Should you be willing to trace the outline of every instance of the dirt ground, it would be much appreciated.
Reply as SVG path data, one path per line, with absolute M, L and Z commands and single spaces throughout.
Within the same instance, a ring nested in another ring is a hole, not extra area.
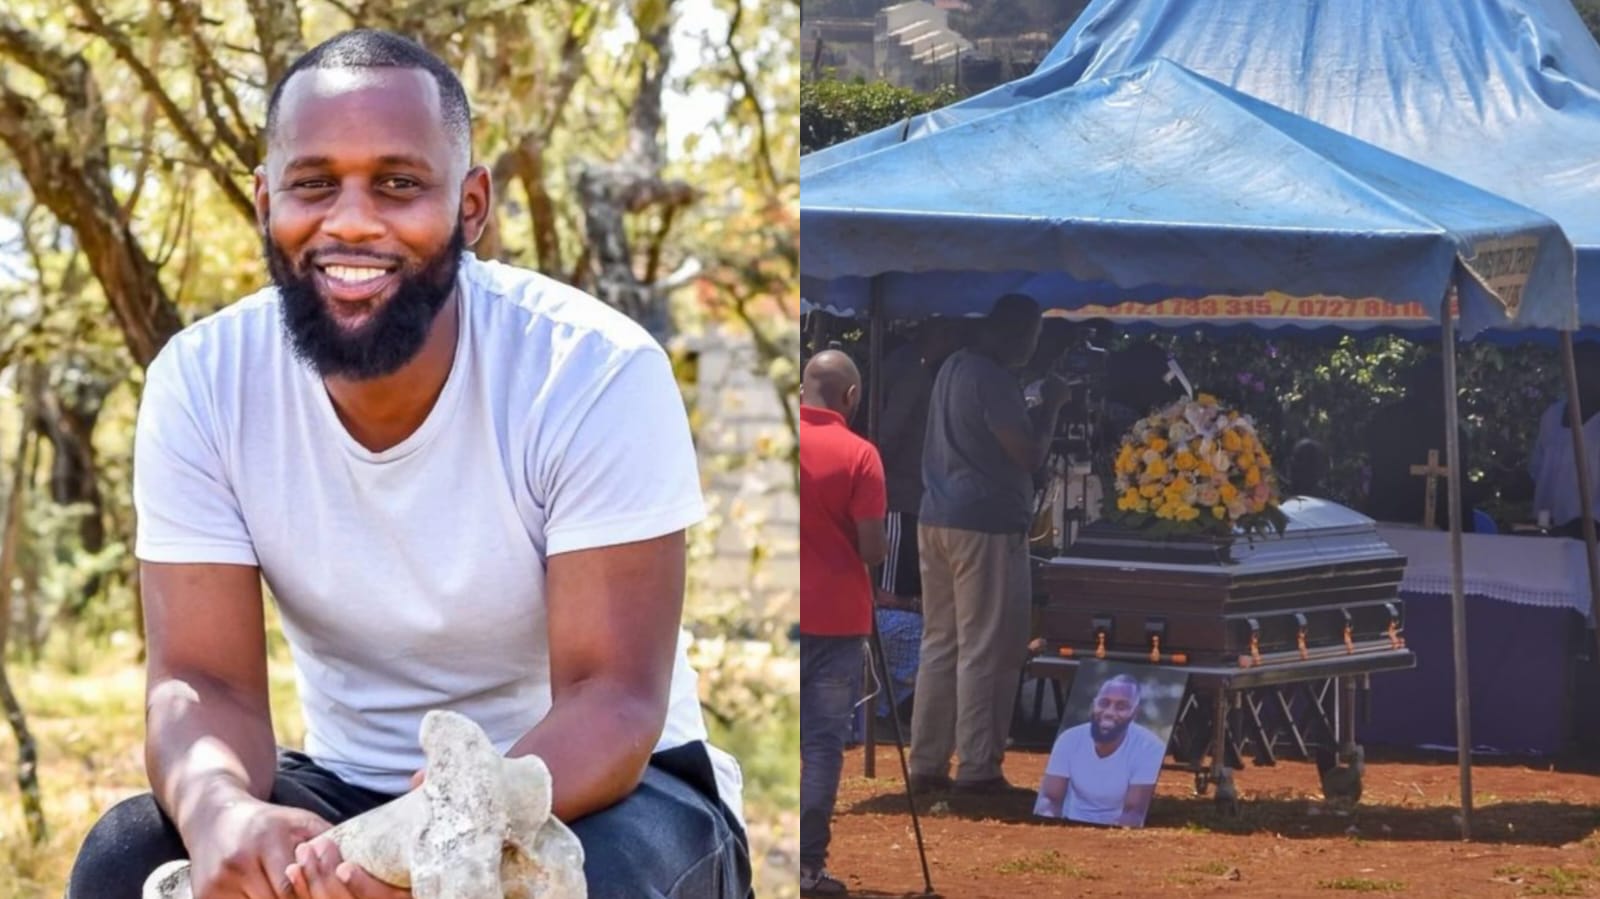
M 1369 749 L 1362 804 L 1344 815 L 1324 807 L 1314 764 L 1284 761 L 1273 767 L 1248 767 L 1235 778 L 1245 803 L 1238 818 L 1220 815 L 1209 796 L 1196 797 L 1192 774 L 1168 760 L 1144 830 L 1111 829 L 1031 819 L 1033 796 L 1047 757 L 1042 753 L 1009 753 L 1004 766 L 1008 779 L 1020 788 L 1014 794 L 980 798 L 941 795 L 918 798 L 934 891 L 947 899 L 1101 896 L 1335 897 L 1352 893 L 1428 897 L 1600 896 L 1600 760 L 1478 759 L 1473 766 L 1473 842 L 1461 842 L 1457 821 L 1458 769 L 1453 755 L 1389 752 Z M 923 881 L 898 760 L 892 744 L 878 747 L 876 779 L 863 777 L 863 753 L 858 747 L 847 755 L 828 868 L 860 897 L 922 897 Z

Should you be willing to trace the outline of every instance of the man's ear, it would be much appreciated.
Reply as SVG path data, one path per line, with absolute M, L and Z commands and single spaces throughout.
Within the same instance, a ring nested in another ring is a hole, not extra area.
M 270 216 L 270 199 L 265 168 L 264 166 L 257 166 L 254 171 L 254 183 L 253 196 L 257 223 L 260 231 L 266 233 Z
M 478 165 L 473 167 L 466 173 L 461 186 L 460 220 L 466 244 L 471 247 L 479 241 L 487 225 L 493 202 L 492 178 L 486 166 Z

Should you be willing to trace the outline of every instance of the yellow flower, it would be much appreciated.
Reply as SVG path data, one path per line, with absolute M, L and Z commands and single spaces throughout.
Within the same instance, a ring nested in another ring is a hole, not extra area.
M 1163 460 L 1159 459 L 1147 463 L 1145 474 L 1150 477 L 1157 478 L 1164 476 L 1167 472 L 1167 466 Z
M 1178 519 L 1181 521 L 1190 521 L 1198 518 L 1200 513 L 1195 507 L 1188 505 L 1182 505 L 1178 511 Z
M 1251 511 L 1255 513 L 1260 513 L 1264 511 L 1267 504 L 1265 500 L 1255 500 L 1251 502 Z
M 1132 444 L 1124 443 L 1116 459 L 1115 468 L 1117 473 L 1129 474 L 1135 471 L 1137 467 L 1137 455 Z
M 1216 406 L 1218 402 L 1217 398 L 1213 395 L 1205 393 L 1201 393 L 1196 396 L 1197 402 L 1204 406 Z
M 1203 458 L 1198 461 L 1196 472 L 1201 478 L 1209 478 L 1215 475 L 1215 469 L 1210 462 Z
M 1175 455 L 1174 462 L 1174 466 L 1181 471 L 1189 471 L 1197 468 L 1199 461 L 1195 455 L 1187 450 L 1182 450 Z
M 1238 497 L 1239 493 L 1238 489 L 1231 482 L 1222 484 L 1219 490 L 1220 495 L 1224 503 L 1231 503 Z
M 1245 478 L 1245 485 L 1253 487 L 1261 483 L 1262 474 L 1260 469 L 1252 465 L 1244 470 Z
M 1165 451 L 1168 445 L 1166 439 L 1158 436 L 1151 436 L 1148 441 L 1147 445 L 1148 449 L 1159 453 Z
M 1241 451 L 1243 446 L 1243 442 L 1239 434 L 1233 428 L 1222 432 L 1221 441 L 1224 450 L 1231 453 L 1237 453 Z
M 1211 506 L 1211 511 L 1214 517 L 1218 519 L 1223 519 L 1226 515 L 1226 507 L 1222 505 Z
M 1137 491 L 1139 495 L 1145 498 L 1153 498 L 1157 496 L 1161 493 L 1161 484 L 1152 482 L 1146 483 L 1140 486 Z

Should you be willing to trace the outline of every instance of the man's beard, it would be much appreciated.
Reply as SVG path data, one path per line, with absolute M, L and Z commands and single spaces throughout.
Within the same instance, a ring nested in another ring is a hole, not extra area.
M 396 270 L 400 282 L 390 298 L 374 309 L 370 318 L 353 331 L 339 325 L 316 288 L 311 254 L 302 254 L 298 266 L 291 265 L 289 259 L 267 232 L 262 239 L 269 272 L 280 294 L 284 326 L 296 356 L 314 368 L 320 376 L 365 380 L 393 374 L 420 353 L 437 315 L 451 295 L 465 248 L 464 231 L 458 222 L 447 247 L 417 268 Z M 364 255 L 393 264 L 394 257 L 329 248 L 318 252 Z
M 1101 744 L 1114 742 L 1122 737 L 1127 731 L 1132 722 L 1131 719 L 1113 725 L 1109 728 L 1103 728 L 1098 720 L 1091 721 L 1091 737 L 1093 742 Z

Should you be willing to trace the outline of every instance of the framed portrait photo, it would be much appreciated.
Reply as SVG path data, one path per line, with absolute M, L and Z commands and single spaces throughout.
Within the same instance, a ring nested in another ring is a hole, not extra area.
M 1187 674 L 1180 670 L 1100 660 L 1085 660 L 1078 667 L 1042 779 L 1034 811 L 1036 816 L 1109 826 L 1140 827 L 1144 824 L 1187 682 Z

